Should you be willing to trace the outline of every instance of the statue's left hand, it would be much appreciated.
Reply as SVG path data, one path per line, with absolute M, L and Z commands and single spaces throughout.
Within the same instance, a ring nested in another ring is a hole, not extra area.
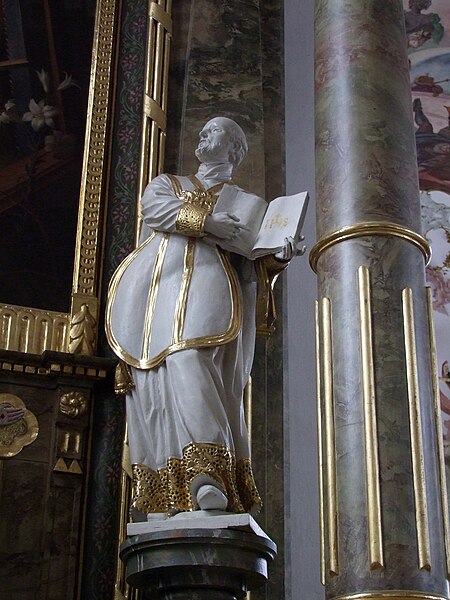
M 303 245 L 302 248 L 298 248 L 294 241 L 293 237 L 285 238 L 285 243 L 282 249 L 278 252 L 274 254 L 275 258 L 279 260 L 287 261 L 291 260 L 295 256 L 300 256 L 304 254 L 306 250 L 306 245 Z M 299 240 L 303 240 L 305 236 L 301 236 Z

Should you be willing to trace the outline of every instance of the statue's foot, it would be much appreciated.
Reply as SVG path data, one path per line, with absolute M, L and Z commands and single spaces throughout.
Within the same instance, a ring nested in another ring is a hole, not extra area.
M 167 514 L 165 513 L 148 513 L 147 516 L 147 520 L 148 522 L 161 521 L 167 519 Z
M 198 505 L 201 510 L 215 510 L 226 511 L 228 500 L 225 494 L 217 487 L 213 485 L 208 484 L 200 486 L 197 492 L 196 498 Z

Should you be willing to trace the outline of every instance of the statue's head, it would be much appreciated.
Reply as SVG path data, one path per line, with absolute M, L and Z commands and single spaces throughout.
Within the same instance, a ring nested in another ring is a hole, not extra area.
M 200 162 L 229 162 L 236 166 L 240 164 L 247 154 L 248 148 L 246 137 L 241 127 L 234 121 L 226 117 L 214 117 L 208 121 L 199 133 L 200 140 L 195 153 Z

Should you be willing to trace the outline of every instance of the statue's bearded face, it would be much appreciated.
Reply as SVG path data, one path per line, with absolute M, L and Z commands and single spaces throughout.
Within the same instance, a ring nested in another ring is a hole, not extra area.
M 201 163 L 208 162 L 230 162 L 230 155 L 233 150 L 234 144 L 231 138 L 230 134 L 225 125 L 224 120 L 219 117 L 208 122 L 199 133 L 200 139 L 195 154 Z

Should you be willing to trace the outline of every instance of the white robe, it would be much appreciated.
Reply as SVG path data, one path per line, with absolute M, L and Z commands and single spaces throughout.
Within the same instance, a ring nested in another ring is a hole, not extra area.
M 127 396 L 127 417 L 130 453 L 134 476 L 133 514 L 196 509 L 195 490 L 207 476 L 222 488 L 229 500 L 228 510 L 240 512 L 254 509 L 260 502 L 251 472 L 249 447 L 243 407 L 243 392 L 250 374 L 254 352 L 256 283 L 252 262 L 235 256 L 234 267 L 225 267 L 218 249 L 208 244 L 208 238 L 196 238 L 181 339 L 174 339 L 174 316 L 183 279 L 183 264 L 188 238 L 175 232 L 177 215 L 183 201 L 177 197 L 167 176 L 159 176 L 149 184 L 142 199 L 143 227 L 140 246 L 113 282 L 108 311 L 109 318 L 108 335 L 115 352 L 131 365 L 134 388 Z M 204 168 L 196 175 L 206 189 L 229 178 L 228 169 L 215 165 L 209 171 Z M 150 326 L 143 327 L 150 281 L 158 284 Z M 154 275 L 162 240 L 166 246 L 157 281 Z M 179 178 L 183 189 L 194 189 L 188 178 Z M 142 347 L 150 330 L 151 338 L 144 357 Z

